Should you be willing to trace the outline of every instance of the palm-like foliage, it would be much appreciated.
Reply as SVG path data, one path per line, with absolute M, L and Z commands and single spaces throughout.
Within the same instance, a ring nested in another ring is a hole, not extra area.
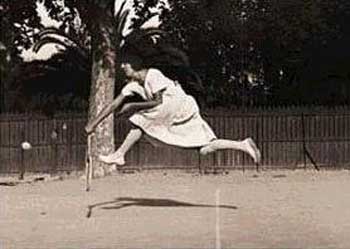
M 90 62 L 91 58 L 88 49 L 79 44 L 79 41 L 76 41 L 70 37 L 66 36 L 63 32 L 58 29 L 54 28 L 45 28 L 39 35 L 39 40 L 35 44 L 33 48 L 33 52 L 38 52 L 42 47 L 48 44 L 55 44 L 60 45 L 64 49 L 59 51 L 59 54 L 64 55 L 60 57 L 66 57 L 72 60 L 72 64 L 77 68 L 82 71 L 90 72 L 89 71 L 91 67 Z
M 79 40 L 77 40 L 66 34 L 62 31 L 56 28 L 51 27 L 45 29 L 39 33 L 39 40 L 35 44 L 33 48 L 33 52 L 38 52 L 42 47 L 48 44 L 55 44 L 59 45 L 64 48 L 58 52 L 64 55 L 70 55 L 69 58 L 74 59 L 76 67 L 86 71 L 88 73 L 91 68 L 91 54 L 89 49 Z M 122 42 L 124 37 L 122 33 L 125 27 L 125 26 L 129 12 L 129 10 L 125 10 L 126 1 L 124 1 L 119 11 L 115 15 L 116 39 L 117 42 L 116 47 L 121 47 Z M 109 7 L 112 8 L 112 6 Z

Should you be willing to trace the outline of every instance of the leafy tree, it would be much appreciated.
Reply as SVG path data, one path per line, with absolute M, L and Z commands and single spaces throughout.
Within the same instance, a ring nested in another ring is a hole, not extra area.
M 201 73 L 207 88 L 207 102 L 217 105 L 248 104 L 257 102 L 262 103 L 282 102 L 284 97 L 288 103 L 295 99 L 295 93 L 287 95 L 294 86 L 301 86 L 305 85 L 306 76 L 313 71 L 311 61 L 316 59 L 317 52 L 321 52 L 333 41 L 340 38 L 344 32 L 345 20 L 349 19 L 349 2 L 344 0 L 327 0 L 323 1 L 299 0 L 268 1 L 264 0 L 195 1 L 174 1 L 170 0 L 170 9 L 164 8 L 162 16 L 162 27 L 168 35 L 168 39 L 176 43 L 190 54 L 191 61 Z
M 90 80 L 90 71 L 91 65 L 87 63 L 89 60 L 82 60 L 82 55 L 74 51 L 74 47 L 69 47 L 64 50 L 64 53 L 57 53 L 47 60 L 37 60 L 18 64 L 14 71 L 11 85 L 12 91 L 16 92 L 16 97 L 10 107 L 12 110 L 21 111 L 30 111 L 43 112 L 47 115 L 51 115 L 58 111 L 75 110 L 79 111 L 86 110 L 88 106 L 86 102 L 89 96 L 88 87 Z
M 276 102 L 293 103 L 310 103 L 315 102 L 316 98 L 310 98 L 311 95 L 317 96 L 317 103 L 326 103 L 325 99 L 320 98 L 325 93 L 323 88 L 313 90 L 309 87 L 311 78 L 317 78 L 320 73 L 317 64 L 330 65 L 334 63 L 324 57 L 319 55 L 327 53 L 331 44 L 342 38 L 346 34 L 342 27 L 343 25 L 339 18 L 349 18 L 350 4 L 346 1 L 341 0 L 333 1 L 277 1 L 271 2 L 266 20 L 266 31 L 268 31 L 261 44 L 261 49 L 265 55 L 264 66 L 264 70 L 266 77 L 266 81 L 270 82 L 271 90 Z M 347 50 L 344 45 L 342 50 Z
M 0 48 L 0 112 L 4 110 L 7 101 L 5 97 L 5 93 L 9 87 L 8 82 L 11 75 L 12 69 L 16 63 L 20 62 L 22 60 L 18 55 L 18 50 L 13 45 L 16 41 L 16 33 L 14 30 L 13 22 L 15 18 L 11 13 L 14 8 L 13 2 L 4 0 L 0 2 L 0 11 L 1 25 Z M 29 20 L 36 19 L 34 17 L 25 19 L 29 22 Z M 24 3 L 24 0 L 18 4 Z M 25 15 L 25 13 L 22 14 Z
M 45 109 L 46 112 L 51 112 L 58 107 L 58 104 L 63 102 L 47 103 L 41 106 L 37 103 L 29 103 L 32 101 L 37 102 L 41 94 L 52 95 L 49 99 L 57 99 L 59 94 L 69 94 L 58 91 L 56 95 L 50 91 L 50 86 L 47 82 L 51 82 L 55 81 L 61 83 L 56 85 L 51 85 L 52 89 L 59 90 L 63 83 L 71 82 L 64 78 L 68 63 L 62 55 L 58 56 L 54 56 L 47 61 L 37 61 L 31 62 L 23 61 L 21 55 L 23 51 L 32 47 L 35 41 L 39 40 L 39 33 L 44 27 L 41 18 L 38 14 L 37 9 L 42 3 L 39 1 L 30 0 L 26 1 L 11 1 L 5 0 L 1 2 L 2 32 L 1 38 L 4 42 L 6 50 L 6 60 L 2 60 L 7 67 L 1 77 L 2 85 L 5 89 L 6 93 L 6 105 L 7 111 L 15 110 L 16 111 L 30 111 L 32 106 L 36 106 L 35 110 L 41 110 Z M 69 32 L 70 36 L 78 35 L 86 31 L 83 25 L 76 25 L 77 13 L 69 10 L 64 10 L 65 15 L 61 15 L 56 19 L 57 23 L 62 23 L 59 27 L 61 31 Z M 79 71 L 75 72 L 75 76 L 79 75 Z M 49 3 L 55 1 L 45 1 Z M 40 78 L 35 79 L 36 75 Z M 60 77 L 61 82 L 57 81 Z M 61 73 L 55 72 L 61 70 Z M 60 106 L 59 108 L 64 108 L 64 106 Z M 68 55 L 72 53 L 65 53 Z M 49 14 L 53 17 L 52 13 Z

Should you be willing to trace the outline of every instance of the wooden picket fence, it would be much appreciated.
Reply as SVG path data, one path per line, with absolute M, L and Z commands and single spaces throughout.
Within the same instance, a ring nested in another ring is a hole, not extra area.
M 350 168 L 350 106 L 332 108 L 312 107 L 289 107 L 267 108 L 220 110 L 209 110 L 202 114 L 219 137 L 237 140 L 247 137 L 251 137 L 256 141 L 262 152 L 262 168 L 293 168 L 313 167 L 303 151 L 304 145 L 319 167 L 336 168 Z M 86 114 L 59 114 L 52 118 L 27 114 L 0 114 L 0 174 L 22 174 L 29 172 L 53 173 L 78 171 L 83 170 L 86 146 L 86 136 L 83 131 L 86 123 Z M 188 149 L 154 147 L 143 139 L 130 152 L 127 157 L 127 168 L 150 169 L 189 169 L 201 167 L 207 169 L 241 169 L 256 168 L 250 158 L 242 152 L 234 151 L 221 151 L 205 157 L 199 155 L 198 150 Z M 121 143 L 130 127 L 129 122 L 125 119 L 117 119 L 115 124 L 116 146 Z M 29 150 L 22 150 L 21 143 L 25 141 L 29 142 L 33 147 Z

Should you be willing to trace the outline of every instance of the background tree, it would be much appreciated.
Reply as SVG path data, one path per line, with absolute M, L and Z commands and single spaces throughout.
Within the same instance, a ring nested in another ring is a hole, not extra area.
M 15 6 L 14 1 L 2 0 L 0 4 L 1 31 L 0 42 L 0 82 L 0 110 L 6 106 L 9 98 L 9 83 L 10 79 L 13 74 L 13 70 L 17 64 L 22 62 L 22 58 L 19 56 L 22 48 L 28 46 L 29 40 L 33 38 L 33 29 L 29 26 L 38 24 L 38 17 L 35 12 L 35 8 L 27 1 L 17 1 Z
M 4 1 L 0 3 L 6 7 L 2 13 L 3 25 L 6 32 L 2 32 L 1 38 L 10 37 L 7 40 L 7 50 L 11 65 L 5 70 L 10 77 L 2 77 L 2 81 L 6 88 L 6 103 L 4 103 L 8 111 L 44 111 L 49 114 L 61 109 L 67 109 L 67 105 L 74 103 L 75 106 L 85 106 L 79 102 L 79 99 L 82 100 L 82 95 L 87 91 L 70 91 L 76 89 L 76 85 L 81 85 L 82 81 L 86 81 L 86 77 L 80 74 L 79 68 L 75 66 L 69 70 L 69 62 L 74 56 L 68 51 L 64 54 L 54 56 L 48 59 L 40 59 L 33 61 L 29 61 L 28 53 L 31 57 L 35 54 L 32 51 L 34 43 L 39 39 L 39 34 L 46 24 L 42 23 L 42 17 L 43 13 L 39 14 L 38 10 L 44 8 L 44 1 L 36 1 L 32 0 L 24 1 Z M 78 13 L 65 8 L 61 15 L 54 16 L 51 12 L 52 22 L 63 32 L 69 33 L 69 35 L 75 37 L 83 33 L 87 39 L 85 26 L 77 24 L 79 17 Z M 75 83 L 68 87 L 68 83 Z
M 265 80 L 270 83 L 270 90 L 275 102 L 289 104 L 308 104 L 312 103 L 325 104 L 339 104 L 343 101 L 335 101 L 329 102 L 329 96 L 326 96 L 330 91 L 322 87 L 322 78 L 330 83 L 329 74 L 329 70 L 336 62 L 339 55 L 349 53 L 347 46 L 339 46 L 336 50 L 334 45 L 343 43 L 349 36 L 349 32 L 345 30 L 344 20 L 349 20 L 350 8 L 348 1 L 339 0 L 335 1 L 300 1 L 272 1 L 269 6 L 266 18 L 266 26 L 265 35 L 261 46 L 265 59 L 264 64 Z M 336 95 L 343 95 L 342 90 L 338 87 Z
M 190 56 L 191 62 L 200 71 L 206 85 L 207 102 L 211 104 L 228 106 L 234 104 L 250 105 L 256 103 L 262 104 L 291 103 L 308 103 L 310 92 L 304 91 L 303 87 L 308 85 L 308 78 L 317 71 L 317 66 L 313 62 L 317 60 L 317 56 L 330 48 L 333 43 L 349 35 L 344 20 L 349 20 L 349 3 L 343 0 L 307 1 L 301 0 L 267 1 L 263 0 L 195 1 L 174 1 L 169 1 L 170 9 L 164 8 L 161 18 L 163 28 L 171 41 L 187 51 Z M 324 96 L 324 90 L 315 88 L 311 92 L 318 96 Z M 332 65 L 325 57 L 321 63 L 325 65 Z M 341 53 L 348 50 L 347 46 L 343 45 Z M 324 99 L 319 99 L 320 104 Z

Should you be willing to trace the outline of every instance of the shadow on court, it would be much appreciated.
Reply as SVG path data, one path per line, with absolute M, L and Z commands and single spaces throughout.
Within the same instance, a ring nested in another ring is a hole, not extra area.
M 94 204 L 88 206 L 88 212 L 86 216 L 87 218 L 91 217 L 93 209 L 98 208 L 106 210 L 116 210 L 124 208 L 136 206 L 141 207 L 181 207 L 204 208 L 217 208 L 232 209 L 236 210 L 237 208 L 236 206 L 224 205 L 218 205 L 200 204 L 196 204 L 168 199 L 161 199 L 141 198 L 125 197 L 121 197 L 111 201 L 103 202 Z

